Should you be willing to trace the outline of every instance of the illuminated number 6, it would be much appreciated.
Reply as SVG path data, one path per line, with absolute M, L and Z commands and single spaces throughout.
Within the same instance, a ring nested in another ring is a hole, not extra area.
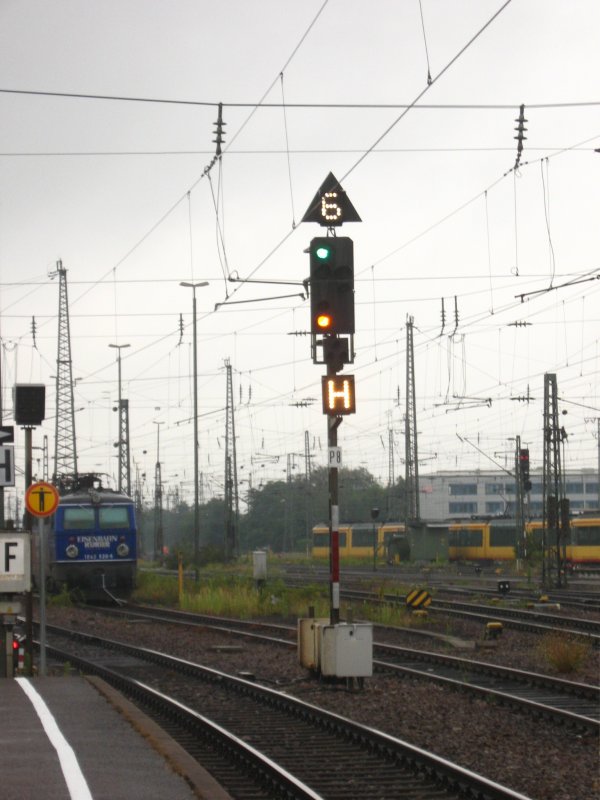
M 335 201 L 337 197 L 337 192 L 326 192 L 321 199 L 321 216 L 328 222 L 333 222 L 339 220 L 342 214 L 342 210 Z M 334 200 L 334 202 L 330 201 Z

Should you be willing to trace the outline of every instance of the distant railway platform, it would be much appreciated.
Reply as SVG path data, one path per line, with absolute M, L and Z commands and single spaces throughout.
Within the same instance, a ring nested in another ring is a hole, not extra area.
M 174 741 L 122 695 L 97 678 L 69 677 L 7 679 L 0 681 L 0 768 L 2 775 L 0 795 L 4 800 L 31 800 L 42 797 L 46 800 L 131 800 L 142 797 L 146 800 L 191 800 L 196 797 L 211 800 L 231 800 L 230 796 Z

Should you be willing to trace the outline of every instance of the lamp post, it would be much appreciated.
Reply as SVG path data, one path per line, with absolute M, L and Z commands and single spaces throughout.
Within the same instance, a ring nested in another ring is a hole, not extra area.
M 124 439 L 122 430 L 123 426 L 122 418 L 123 414 L 122 385 L 121 378 L 121 350 L 130 347 L 130 344 L 109 344 L 108 346 L 117 350 L 118 372 L 118 412 L 119 420 L 118 424 L 119 430 L 118 440 L 117 444 L 118 448 L 119 465 L 118 472 L 118 491 L 123 492 L 123 472 L 127 473 L 125 479 L 127 484 L 126 489 L 128 495 L 130 490 L 129 483 L 129 460 L 128 455 L 129 447 L 128 436 L 124 442 Z M 124 451 L 126 448 L 127 454 L 126 458 Z
M 197 324 L 196 301 L 196 289 L 202 287 L 208 286 L 208 282 L 205 281 L 201 282 L 180 282 L 180 286 L 191 288 L 193 293 L 193 429 L 194 451 L 194 557 L 195 581 L 199 581 L 199 484 L 198 447 L 198 384 L 197 361 Z

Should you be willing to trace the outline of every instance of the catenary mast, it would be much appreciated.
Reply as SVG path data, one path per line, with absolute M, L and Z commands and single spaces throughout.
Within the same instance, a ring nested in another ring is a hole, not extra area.
M 55 450 L 53 476 L 53 483 L 57 484 L 63 478 L 69 477 L 73 480 L 77 478 L 77 457 L 75 427 L 73 382 L 68 299 L 66 270 L 60 259 L 50 277 L 59 276 L 58 344 L 57 349 L 55 440 Z
M 416 418 L 415 375 L 413 333 L 414 317 L 408 317 L 407 324 L 406 407 L 405 432 L 405 475 L 406 497 L 406 522 L 420 520 L 420 507 L 418 467 L 417 426 Z
M 239 516 L 239 507 L 235 427 L 233 393 L 232 370 L 229 359 L 225 359 L 226 375 L 226 421 L 225 444 L 225 550 L 227 558 L 234 558 L 237 553 L 237 528 Z

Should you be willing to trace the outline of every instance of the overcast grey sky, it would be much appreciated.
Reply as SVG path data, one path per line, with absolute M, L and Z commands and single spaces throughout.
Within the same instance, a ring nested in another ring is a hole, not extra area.
M 198 294 L 200 459 L 205 497 L 222 493 L 226 391 L 224 359 L 233 365 L 239 477 L 254 482 L 285 478 L 287 453 L 302 453 L 308 430 L 315 464 L 326 464 L 326 424 L 319 405 L 321 368 L 310 361 L 308 304 L 299 297 L 259 300 L 302 291 L 302 287 L 230 282 L 227 277 L 300 282 L 308 276 L 307 245 L 322 229 L 299 221 L 329 171 L 339 178 L 363 221 L 340 230 L 356 241 L 356 359 L 357 415 L 346 418 L 338 434 L 345 466 L 365 466 L 385 483 L 389 475 L 389 430 L 393 431 L 395 476 L 403 475 L 407 315 L 414 317 L 420 470 L 489 468 L 510 459 L 516 434 L 531 450 L 532 469 L 542 464 L 543 373 L 555 371 L 568 439 L 564 450 L 567 468 L 597 466 L 598 368 L 598 213 L 600 189 L 599 3 L 589 0 L 499 0 L 303 0 L 224 0 L 218 3 L 178 0 L 0 0 L 0 299 L 4 422 L 13 414 L 10 390 L 14 382 L 48 382 L 47 422 L 35 438 L 48 434 L 52 467 L 59 281 L 48 276 L 60 258 L 68 273 L 79 468 L 116 474 L 117 368 L 109 343 L 129 344 L 122 361 L 124 395 L 130 399 L 131 456 L 151 487 L 160 425 L 160 455 L 166 484 L 192 497 L 191 290 L 178 286 L 181 280 L 210 281 Z M 211 161 L 218 102 L 226 123 L 223 159 L 205 174 Z M 515 119 L 525 103 L 527 139 L 516 171 Z

